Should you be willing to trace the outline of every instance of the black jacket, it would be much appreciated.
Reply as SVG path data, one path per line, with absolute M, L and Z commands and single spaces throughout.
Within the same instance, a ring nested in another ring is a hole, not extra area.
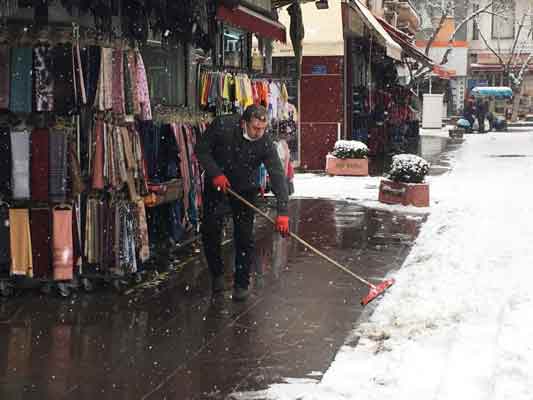
M 206 185 L 209 185 L 214 177 L 224 174 L 230 182 L 232 189 L 238 192 L 243 192 L 255 189 L 259 190 L 258 178 L 260 164 L 264 163 L 270 177 L 272 189 L 277 198 L 278 214 L 287 215 L 288 209 L 288 194 L 287 181 L 274 143 L 268 134 L 255 141 L 251 141 L 244 138 L 239 115 L 217 117 L 205 133 L 200 137 L 195 148 L 196 154 L 202 166 L 206 172 Z

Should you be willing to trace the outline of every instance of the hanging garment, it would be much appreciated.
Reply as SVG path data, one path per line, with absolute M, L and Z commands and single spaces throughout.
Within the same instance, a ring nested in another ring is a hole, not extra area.
M 75 93 L 75 97 L 76 105 L 79 109 L 80 104 L 87 105 L 87 98 L 86 85 L 84 76 L 84 72 L 79 41 L 76 41 L 72 46 L 73 71 L 74 77 L 73 78 Z
M 54 209 L 52 212 L 52 219 L 53 233 L 52 237 L 53 243 L 53 276 L 54 280 L 71 280 L 73 277 L 74 259 L 73 250 L 73 232 L 72 221 L 73 219 L 72 210 L 68 209 Z
M 33 276 L 32 244 L 30 230 L 29 213 L 29 209 L 9 209 L 10 240 L 11 264 L 10 274 L 14 275 L 20 275 L 29 277 Z
M 5 272 L 9 271 L 10 258 L 10 232 L 9 209 L 7 206 L 0 204 L 0 272 Z
M 3 60 L 0 63 L 0 109 L 9 109 L 10 85 L 10 48 L 6 45 L 0 45 L 0 60 Z
M 131 73 L 130 73 L 128 57 L 126 52 L 123 52 L 122 60 L 123 62 L 122 69 L 123 67 L 124 89 L 124 98 L 125 114 L 128 115 L 133 116 L 134 112 L 133 86 Z
M 129 81 L 131 84 L 131 89 L 133 105 L 133 115 L 140 115 L 141 111 L 141 106 L 139 100 L 138 78 L 137 65 L 137 59 L 133 50 L 128 51 L 126 56 L 127 60 L 128 71 L 129 77 Z
M 0 125 L 0 196 L 7 198 L 11 197 L 11 186 L 12 160 L 11 137 L 10 130 L 9 126 Z
M 15 113 L 30 113 L 32 110 L 32 88 L 33 82 L 32 78 L 33 54 L 32 48 L 21 47 L 17 48 L 13 48 L 11 54 L 11 63 L 10 72 L 11 76 L 10 85 L 10 110 Z
M 124 54 L 121 49 L 114 49 L 112 55 L 113 59 L 112 68 L 112 89 L 113 111 L 118 114 L 123 115 L 125 111 L 124 78 L 124 73 L 123 60 Z
M 85 191 L 85 184 L 83 180 L 82 175 L 80 164 L 75 145 L 73 140 L 68 140 L 68 159 L 69 173 L 71 185 L 70 193 L 73 198 L 78 196 Z
M 123 201 L 119 201 L 116 205 L 114 210 L 115 222 L 115 241 L 118 250 L 115 254 L 115 264 L 114 272 L 119 275 L 123 275 L 126 273 L 133 273 L 137 272 L 136 252 L 135 253 L 136 241 L 135 216 L 128 204 Z
M 148 81 L 144 64 L 141 54 L 138 50 L 136 53 L 137 73 L 137 79 L 138 97 L 140 105 L 140 111 L 139 118 L 144 121 L 148 120 L 152 120 L 152 116 Z
M 53 59 L 55 79 L 54 88 L 54 99 L 55 105 L 54 109 L 56 113 L 63 115 L 71 115 L 75 110 L 76 106 L 74 84 L 72 56 L 72 49 L 70 45 L 57 45 L 53 50 Z
M 44 45 L 33 48 L 33 68 L 34 80 L 35 102 L 35 110 L 39 112 L 46 111 L 50 111 L 54 110 L 54 77 L 53 73 L 54 69 L 52 53 L 51 47 L 47 45 Z
M 103 190 L 105 185 L 104 180 L 104 122 L 98 119 L 95 123 L 94 128 L 94 137 L 95 147 L 93 160 L 92 183 L 92 188 L 94 189 Z
M 86 88 L 87 104 L 95 104 L 95 98 L 100 74 L 101 58 L 101 48 L 98 46 L 90 46 L 84 49 L 83 49 L 81 53 L 84 77 L 85 77 Z
M 49 149 L 49 129 L 34 129 L 31 134 L 31 196 L 33 201 L 48 201 L 48 185 L 49 163 L 50 150 Z
M 15 130 L 11 132 L 12 167 L 13 199 L 30 199 L 30 133 L 26 130 L 19 131 Z
M 143 155 L 147 168 L 148 181 L 156 183 L 160 181 L 157 171 L 157 159 L 159 152 L 159 146 L 160 142 L 159 137 L 159 132 L 152 121 L 139 121 L 138 128 L 142 145 Z
M 148 260 L 150 256 L 149 241 L 147 221 L 145 205 L 143 199 L 137 199 L 135 203 L 136 207 L 137 216 L 137 242 L 139 250 L 138 252 L 140 260 L 143 262 Z
M 55 202 L 65 202 L 67 198 L 68 170 L 68 139 L 67 135 L 64 131 L 54 129 L 49 134 L 49 178 L 48 182 L 49 186 L 49 200 Z
M 113 49 L 109 48 L 101 48 L 100 66 L 98 84 L 95 99 L 95 108 L 99 111 L 111 110 L 113 107 L 112 87 L 113 87 L 112 81 L 113 73 Z
M 47 207 L 43 209 L 30 209 L 31 219 L 30 223 L 32 250 L 33 266 L 34 278 L 47 278 L 52 276 L 51 263 L 50 239 L 51 235 L 50 226 L 50 211 Z

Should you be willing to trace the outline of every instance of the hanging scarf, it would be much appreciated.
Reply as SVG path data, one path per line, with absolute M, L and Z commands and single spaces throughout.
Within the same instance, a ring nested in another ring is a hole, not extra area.
M 81 168 L 74 141 L 70 140 L 68 143 L 68 159 L 69 173 L 71 185 L 71 196 L 76 197 L 85 191 L 85 185 L 82 176 Z
M 86 84 L 86 88 L 87 104 L 95 104 L 95 97 L 97 89 L 99 76 L 100 76 L 101 54 L 101 48 L 97 46 L 90 46 L 83 50 L 81 55 L 84 75 Z
M 152 116 L 148 83 L 146 72 L 143 60 L 140 52 L 136 50 L 137 75 L 138 93 L 138 97 L 141 109 L 140 112 L 140 119 L 145 121 L 148 120 L 152 120 Z
M 124 66 L 123 68 L 124 60 L 124 52 L 120 49 L 114 49 L 112 55 L 113 59 L 112 72 L 112 88 L 113 112 L 122 115 L 125 113 L 125 107 L 124 84 Z
M 67 188 L 68 168 L 67 164 L 68 146 L 68 140 L 66 132 L 59 130 L 52 130 L 49 135 L 49 200 L 55 202 L 64 202 L 67 198 Z
M 111 110 L 113 107 L 112 86 L 113 70 L 113 49 L 109 48 L 102 48 L 101 51 L 99 76 L 97 89 L 95 97 L 95 108 L 100 111 Z
M 31 239 L 29 217 L 29 209 L 9 209 L 10 240 L 11 266 L 10 271 L 12 275 L 19 275 L 31 277 L 33 276 L 32 240 Z
M 134 114 L 134 106 L 133 87 L 132 76 L 130 72 L 129 65 L 129 60 L 127 54 L 128 53 L 124 53 L 122 59 L 123 57 L 123 70 L 124 84 L 125 106 L 125 111 L 126 115 L 133 116 Z
M 0 45 L 0 60 L 3 60 L 0 63 L 0 109 L 9 109 L 10 82 L 10 48 L 6 45 Z
M 139 257 L 142 262 L 146 261 L 150 258 L 149 240 L 146 213 L 145 205 L 143 200 L 139 198 L 135 201 L 137 216 L 137 243 L 139 247 Z
M 12 162 L 12 168 L 13 198 L 18 199 L 30 199 L 30 133 L 26 130 L 22 131 L 11 131 L 11 138 Z
M 104 122 L 98 119 L 95 123 L 94 128 L 94 135 L 95 147 L 93 160 L 92 183 L 92 188 L 95 189 L 103 190 L 105 185 L 104 182 Z
M 75 109 L 75 94 L 73 77 L 72 50 L 70 45 L 57 45 L 53 50 L 53 58 L 55 78 L 54 89 L 54 93 L 55 111 L 62 115 L 71 115 Z
M 74 258 L 73 251 L 72 210 L 54 209 L 52 213 L 53 223 L 53 233 L 52 237 L 53 243 L 53 276 L 54 280 L 70 280 L 73 278 Z
M 35 95 L 35 110 L 39 112 L 44 111 L 52 111 L 54 108 L 54 79 L 53 72 L 54 68 L 51 48 L 47 45 L 34 47 L 33 60 L 34 85 Z
M 9 126 L 0 125 L 0 195 L 7 197 L 11 197 L 11 182 L 12 160 L 11 139 L 10 130 Z
M 49 129 L 34 129 L 31 135 L 31 192 L 32 200 L 44 202 L 48 200 L 48 183 L 49 161 Z
M 32 110 L 32 77 L 33 53 L 32 48 L 13 48 L 11 55 L 11 66 L 10 71 L 11 75 L 10 98 L 10 111 L 17 113 L 30 113 Z
M 46 208 L 44 209 L 33 209 L 30 211 L 31 215 L 31 223 L 30 221 L 31 232 L 32 252 L 34 276 L 37 278 L 46 278 L 51 276 L 50 233 L 50 210 Z
M 127 60 L 128 70 L 129 76 L 129 80 L 131 83 L 131 89 L 133 104 L 133 115 L 140 115 L 141 111 L 141 106 L 139 100 L 138 80 L 137 66 L 137 62 L 135 54 L 133 50 L 128 51 L 126 56 Z

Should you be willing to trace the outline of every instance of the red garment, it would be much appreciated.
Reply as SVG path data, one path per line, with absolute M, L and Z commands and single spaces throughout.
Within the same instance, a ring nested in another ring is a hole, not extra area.
M 50 222 L 51 224 L 50 211 L 47 207 L 43 209 L 30 209 L 30 225 L 32 248 L 34 278 L 48 278 L 52 276 L 51 262 L 50 239 Z

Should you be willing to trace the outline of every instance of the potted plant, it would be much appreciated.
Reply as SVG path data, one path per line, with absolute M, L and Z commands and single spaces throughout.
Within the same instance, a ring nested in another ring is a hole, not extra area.
M 379 197 L 379 201 L 388 204 L 396 204 L 411 205 L 419 207 L 425 207 L 429 206 L 429 185 L 425 181 L 425 177 L 429 171 L 430 165 L 426 160 L 418 156 L 410 154 L 401 154 L 393 157 L 391 167 L 386 179 L 382 179 L 380 186 Z
M 363 142 L 352 140 L 339 140 L 335 143 L 333 151 L 326 156 L 326 172 L 331 175 L 362 176 L 368 176 L 368 147 Z

